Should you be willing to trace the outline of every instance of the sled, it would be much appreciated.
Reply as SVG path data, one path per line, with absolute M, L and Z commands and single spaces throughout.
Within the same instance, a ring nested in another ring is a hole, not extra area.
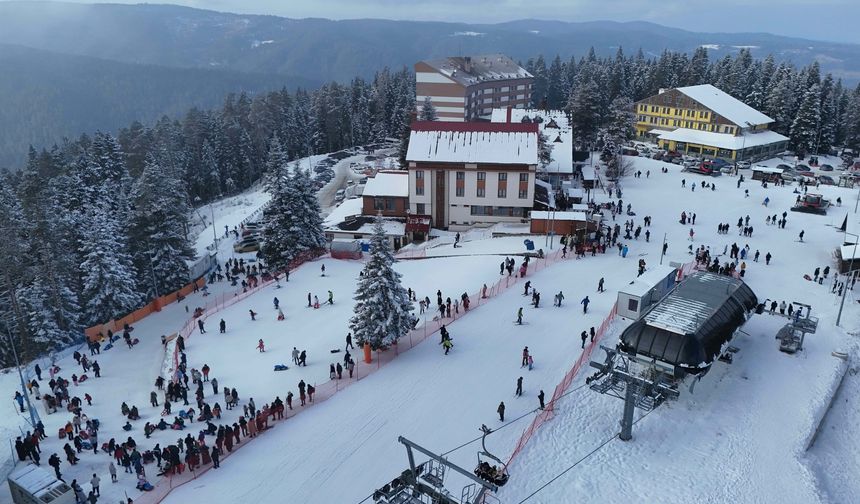
M 78 379 L 78 383 L 81 383 L 87 380 L 88 378 L 86 374 L 82 374 Z
M 59 439 L 65 439 L 66 437 L 66 432 L 64 428 L 60 428 L 59 430 L 58 428 L 58 435 Z
M 812 281 L 813 280 L 811 276 L 807 274 L 805 274 L 804 273 L 803 278 L 808 281 Z
M 114 345 L 111 343 L 107 343 L 102 349 L 106 351 L 112 349 Z
M 135 338 L 131 340 L 132 346 L 134 346 L 138 344 L 139 343 L 139 339 L 137 338 Z
M 144 482 L 146 483 L 140 484 L 140 483 L 136 485 L 136 488 L 141 491 L 151 491 L 155 488 L 148 482 Z
M 314 303 L 313 308 L 315 309 L 319 309 L 320 307 L 320 303 L 316 302 L 318 303 Z
M 334 349 L 330 350 L 330 353 L 339 353 L 342 351 L 339 348 L 338 349 Z
M 277 365 L 274 365 L 274 371 L 283 371 L 288 370 L 288 366 L 281 364 Z

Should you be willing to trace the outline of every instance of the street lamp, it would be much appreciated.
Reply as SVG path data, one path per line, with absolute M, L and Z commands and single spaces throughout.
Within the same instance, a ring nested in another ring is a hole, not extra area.
M 848 289 L 848 279 L 853 269 L 853 260 L 856 255 L 858 242 L 860 242 L 860 238 L 857 234 L 851 233 L 846 233 L 846 235 L 850 235 L 854 237 L 855 241 L 854 245 L 851 259 L 849 261 L 849 266 L 848 271 L 846 275 L 845 285 L 843 287 L 842 297 L 836 323 L 837 326 L 839 326 L 844 305 L 845 299 Z

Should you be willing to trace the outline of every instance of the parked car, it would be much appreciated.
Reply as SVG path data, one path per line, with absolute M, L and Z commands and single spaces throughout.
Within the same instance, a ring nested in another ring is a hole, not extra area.
M 252 252 L 257 252 L 260 248 L 260 243 L 257 237 L 247 237 L 242 240 L 234 244 L 234 252 L 241 253 Z
M 792 170 L 793 172 L 794 168 L 793 167 L 787 164 L 778 164 L 776 167 L 776 168 L 784 170 Z
M 659 150 L 652 155 L 652 159 L 657 160 L 663 160 L 665 156 L 665 152 L 663 151 L 659 151 Z
M 818 182 L 825 185 L 838 185 L 838 180 L 828 175 L 819 175 L 817 178 Z
M 748 161 L 738 161 L 735 165 L 737 169 L 747 169 L 751 168 L 751 163 Z
M 830 172 L 834 171 L 834 167 L 832 165 L 828 164 L 821 164 L 819 168 L 820 171 L 829 172 Z
M 639 156 L 639 152 L 635 149 L 631 148 L 623 148 L 622 151 L 622 155 L 631 156 Z
M 345 198 L 345 191 L 344 189 L 340 189 L 336 191 L 335 196 L 335 201 L 339 203 L 340 202 L 342 202 Z

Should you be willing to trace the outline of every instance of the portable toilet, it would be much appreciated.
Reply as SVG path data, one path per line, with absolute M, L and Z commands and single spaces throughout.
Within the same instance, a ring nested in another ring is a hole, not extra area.
M 57 479 L 52 473 L 33 464 L 27 464 L 14 469 L 9 475 L 7 479 L 12 498 L 13 504 L 75 504 L 76 500 L 73 489 L 65 483 Z

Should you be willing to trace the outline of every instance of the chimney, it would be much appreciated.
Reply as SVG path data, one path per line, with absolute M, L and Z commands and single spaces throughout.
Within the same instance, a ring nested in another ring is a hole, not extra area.
M 512 121 L 512 107 L 510 106 L 508 106 L 506 112 L 506 123 L 510 124 Z
M 464 62 L 463 69 L 466 73 L 471 73 L 471 57 L 469 56 L 465 56 L 464 58 Z

